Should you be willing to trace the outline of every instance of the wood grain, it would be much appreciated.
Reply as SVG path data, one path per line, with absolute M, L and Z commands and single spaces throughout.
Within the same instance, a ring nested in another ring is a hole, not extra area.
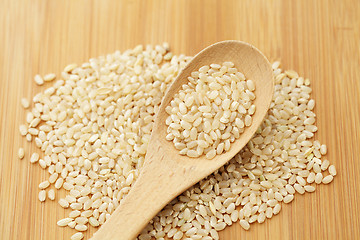
M 312 80 L 313 96 L 317 104 L 315 109 L 319 130 L 315 137 L 328 146 L 328 158 L 338 168 L 338 175 L 332 184 L 319 186 L 315 193 L 296 197 L 294 202 L 283 207 L 279 215 L 262 224 L 253 224 L 250 231 L 244 231 L 236 224 L 220 233 L 222 239 L 358 239 L 360 235 L 360 193 L 358 185 L 360 178 L 360 70 L 360 2 L 356 0 L 332 1 L 259 0 L 240 1 L 232 0 L 134 1 L 80 0 L 76 1 L 2 0 L 0 4 L 0 198 L 0 239 L 68 239 L 75 231 L 67 228 L 63 229 L 56 226 L 57 219 L 64 217 L 68 213 L 55 202 L 40 203 L 37 199 L 38 185 L 48 174 L 37 165 L 30 165 L 28 159 L 35 146 L 27 143 L 18 133 L 18 125 L 24 121 L 25 112 L 20 106 L 20 97 L 31 97 L 44 88 L 35 85 L 31 78 L 37 73 L 44 74 L 51 72 L 58 73 L 68 63 L 81 63 L 92 57 L 132 47 L 140 43 L 161 43 L 167 40 L 176 54 L 193 55 L 206 46 L 221 40 L 234 39 L 248 42 L 259 48 L 270 60 L 281 60 L 283 68 L 295 70 Z M 27 160 L 17 160 L 17 149 L 21 146 L 25 147 Z M 90 229 L 88 238 L 95 230 Z

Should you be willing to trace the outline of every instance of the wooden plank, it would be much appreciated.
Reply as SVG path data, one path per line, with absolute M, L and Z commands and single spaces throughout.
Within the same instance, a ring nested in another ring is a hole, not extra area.
M 360 74 L 359 70 L 360 60 L 360 2 L 356 0 L 332 1 L 291 0 L 251 1 L 221 0 L 149 1 L 126 0 L 122 1 L 98 0 L 61 1 L 19 0 L 2 0 L 0 4 L 0 191 L 0 239 L 68 239 L 75 231 L 68 228 L 63 229 L 56 226 L 56 221 L 68 213 L 55 202 L 40 203 L 37 199 L 38 185 L 49 174 L 38 167 L 28 163 L 29 155 L 35 148 L 34 144 L 28 144 L 18 133 L 18 125 L 25 120 L 25 112 L 20 106 L 20 98 L 33 96 L 45 87 L 38 87 L 31 79 L 37 73 L 43 74 L 51 72 L 59 73 L 62 68 L 69 63 L 81 63 L 92 57 L 132 47 L 138 44 L 169 42 L 175 54 L 192 55 L 211 43 L 227 39 L 236 39 L 246 41 L 258 47 L 272 60 L 281 60 L 283 68 L 295 70 L 312 80 L 313 97 L 316 101 L 317 124 L 319 128 L 316 138 L 328 145 L 328 159 L 338 168 L 338 175 L 331 185 L 318 187 L 315 193 L 296 197 L 293 203 L 284 206 L 280 214 L 262 224 L 253 224 L 250 231 L 243 231 L 237 223 L 221 232 L 221 239 L 355 239 L 360 236 L 359 199 L 360 166 L 358 160 L 360 153 Z M 26 151 L 26 160 L 17 160 L 17 148 L 23 145 Z M 94 228 L 86 236 L 90 236 Z

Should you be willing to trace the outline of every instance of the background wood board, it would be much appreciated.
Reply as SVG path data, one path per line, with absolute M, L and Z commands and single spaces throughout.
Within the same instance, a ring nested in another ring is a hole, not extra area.
M 235 39 L 246 41 L 256 46 L 271 60 L 281 60 L 284 69 L 293 69 L 312 80 L 313 96 L 316 101 L 317 126 L 319 130 L 315 137 L 328 146 L 328 159 L 337 167 L 338 175 L 330 185 L 320 185 L 313 194 L 298 195 L 290 205 L 284 205 L 280 214 L 262 224 L 252 224 L 250 231 L 243 231 L 237 223 L 220 233 L 221 239 L 356 239 L 360 237 L 360 191 L 357 185 L 360 180 L 360 166 L 359 162 L 360 148 L 360 42 L 360 2 L 356 0 L 334 1 L 314 1 L 310 0 L 296 1 L 283 0 L 245 1 L 228 0 L 178 1 L 101 1 L 81 0 L 77 1 L 1 0 L 0 5 L 0 180 L 0 239 L 68 239 L 75 231 L 68 228 L 56 227 L 56 221 L 66 216 L 69 210 L 64 210 L 55 202 L 48 201 L 43 205 L 37 200 L 38 184 L 46 178 L 48 173 L 28 162 L 30 153 L 35 150 L 34 144 L 29 144 L 19 135 L 18 126 L 25 121 L 25 112 L 20 105 L 20 98 L 33 96 L 48 86 L 39 87 L 31 80 L 35 74 L 58 73 L 68 63 L 82 63 L 90 58 L 118 50 L 122 51 L 140 44 L 169 42 L 174 53 L 193 55 L 205 47 L 220 40 Z M 17 149 L 24 145 L 26 152 L 26 160 L 17 160 Z M 85 236 L 90 236 L 95 229 L 91 229 Z

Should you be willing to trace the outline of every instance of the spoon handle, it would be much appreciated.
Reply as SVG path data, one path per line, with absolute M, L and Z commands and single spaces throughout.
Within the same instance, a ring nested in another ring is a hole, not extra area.
M 122 200 L 120 205 L 102 227 L 93 235 L 92 240 L 132 240 L 136 238 L 141 231 L 156 214 L 169 202 L 187 188 L 184 184 L 185 181 L 179 180 L 179 174 L 175 174 L 178 169 L 173 164 L 169 164 L 166 160 L 169 156 L 165 156 L 166 154 L 161 147 L 156 146 L 154 150 L 148 153 L 145 163 L 137 180 L 126 197 Z

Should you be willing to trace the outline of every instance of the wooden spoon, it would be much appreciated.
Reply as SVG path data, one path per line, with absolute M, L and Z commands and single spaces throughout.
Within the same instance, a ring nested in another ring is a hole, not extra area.
M 93 236 L 91 240 L 131 240 L 136 238 L 141 231 L 156 214 L 173 199 L 187 189 L 225 164 L 231 159 L 246 145 L 260 125 L 268 110 L 273 94 L 274 85 L 272 68 L 269 62 L 261 52 L 249 44 L 244 42 L 231 40 L 216 43 L 206 48 L 196 55 L 179 74 L 166 93 L 156 117 L 144 164 L 137 180 L 126 197 L 122 200 L 120 205 L 106 222 Z M 167 128 L 165 121 L 168 115 L 165 111 L 165 107 L 170 103 L 174 96 L 188 80 L 187 77 L 194 71 L 205 65 L 209 65 L 213 63 L 221 64 L 226 61 L 232 61 L 237 69 L 245 75 L 247 79 L 252 79 L 256 86 L 254 103 L 256 108 L 252 123 L 231 145 L 230 150 L 209 160 L 202 156 L 198 158 L 191 158 L 180 155 L 178 150 L 174 148 L 173 142 L 166 140 Z

